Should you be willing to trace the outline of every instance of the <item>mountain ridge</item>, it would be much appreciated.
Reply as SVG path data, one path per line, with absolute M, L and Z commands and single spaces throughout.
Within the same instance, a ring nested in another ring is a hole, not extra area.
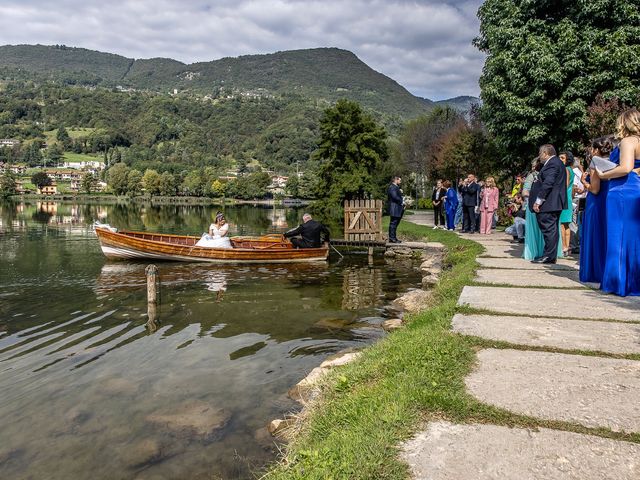
M 450 100 L 434 101 L 416 97 L 394 80 L 368 66 L 352 52 L 334 47 L 279 51 L 273 53 L 227 57 L 206 62 L 185 63 L 166 57 L 139 59 L 78 47 L 21 44 L 0 46 L 0 68 L 4 68 L 5 76 L 18 75 L 29 78 L 30 75 L 39 80 L 50 80 L 70 84 L 128 88 L 161 92 L 191 92 L 204 95 L 228 95 L 239 94 L 253 97 L 293 93 L 334 102 L 341 98 L 356 100 L 371 110 L 403 118 L 412 118 L 427 112 L 436 105 L 447 105 Z M 452 107 L 459 109 L 455 101 Z

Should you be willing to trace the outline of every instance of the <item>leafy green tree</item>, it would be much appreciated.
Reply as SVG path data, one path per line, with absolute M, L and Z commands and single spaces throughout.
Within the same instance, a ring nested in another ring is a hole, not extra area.
M 177 182 L 175 176 L 169 172 L 164 172 L 160 175 L 159 190 L 161 195 L 166 196 L 172 196 L 176 194 L 177 188 Z
M 57 165 L 64 157 L 64 151 L 62 147 L 58 144 L 54 143 L 47 148 L 45 155 L 51 165 Z
M 127 194 L 130 196 L 135 196 L 140 194 L 142 190 L 142 183 L 143 175 L 139 170 L 135 169 L 130 169 L 127 175 Z
M 130 169 L 128 166 L 123 163 L 118 163 L 109 168 L 107 172 L 107 182 L 110 187 L 116 195 L 123 195 L 127 193 L 128 189 L 128 176 Z
M 16 193 L 17 183 L 15 175 L 7 168 L 0 178 L 0 197 L 5 199 Z
M 97 179 L 93 173 L 89 172 L 85 172 L 82 177 L 80 187 L 81 191 L 88 194 L 92 193 L 96 189 L 97 183 Z
M 341 207 L 343 200 L 368 196 L 380 197 L 382 193 L 381 180 L 377 175 L 388 158 L 385 130 L 376 124 L 371 116 L 363 112 L 358 103 L 346 100 L 339 100 L 334 106 L 327 109 L 320 122 L 320 138 L 315 156 L 320 163 L 319 178 L 317 189 L 322 208 Z
M 183 180 L 182 185 L 182 190 L 185 195 L 194 196 L 204 196 L 204 182 L 200 171 L 194 170 L 188 173 Z
M 65 150 L 69 148 L 72 144 L 72 140 L 64 125 L 61 125 L 58 129 L 56 133 L 56 140 L 63 146 Z
M 26 163 L 29 167 L 41 166 L 43 162 L 43 157 L 41 151 L 41 146 L 39 142 L 33 142 L 25 149 L 23 155 L 22 162 Z
M 42 189 L 44 186 L 48 186 L 52 184 L 52 179 L 43 171 L 38 171 L 31 176 L 31 183 L 37 187 L 38 189 Z
M 215 179 L 211 186 L 211 193 L 216 197 L 222 197 L 225 195 L 226 189 L 226 184 L 218 179 Z
M 480 81 L 484 120 L 489 130 L 508 151 L 511 166 L 518 170 L 528 163 L 540 144 L 550 142 L 559 146 L 576 147 L 587 140 L 587 106 L 592 104 L 599 93 L 606 99 L 616 97 L 622 102 L 632 103 L 637 100 L 640 89 L 640 11 L 636 0 L 571 0 L 543 1 L 515 0 L 486 0 L 479 9 L 480 33 L 474 44 L 488 55 Z
M 147 169 L 144 174 L 142 178 L 142 186 L 147 194 L 152 195 L 158 195 L 161 190 L 161 175 L 155 170 L 151 169 Z
M 296 175 L 290 175 L 286 183 L 285 190 L 286 194 L 297 199 L 300 195 L 300 178 Z
M 399 158 L 396 163 L 411 173 L 433 173 L 431 164 L 437 151 L 440 149 L 443 137 L 446 133 L 455 128 L 464 128 L 466 123 L 463 117 L 450 107 L 437 107 L 428 114 L 407 122 L 400 136 L 395 156 Z

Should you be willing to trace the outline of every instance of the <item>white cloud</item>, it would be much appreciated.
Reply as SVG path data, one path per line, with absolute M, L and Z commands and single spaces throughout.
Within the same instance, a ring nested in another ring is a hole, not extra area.
M 296 0 L 135 1 L 119 0 L 100 2 L 92 0 L 60 0 L 54 3 L 41 0 L 3 0 L 0 6 L 0 44 L 64 44 L 115 53 L 135 58 L 168 57 L 188 63 L 213 60 L 222 57 L 326 46 L 349 49 L 370 66 L 397 81 L 416 95 L 437 99 L 458 95 L 475 95 L 479 93 L 478 80 L 485 57 L 470 44 L 479 29 L 475 13 L 482 0 L 443 1 L 321 0 L 308 1 Z

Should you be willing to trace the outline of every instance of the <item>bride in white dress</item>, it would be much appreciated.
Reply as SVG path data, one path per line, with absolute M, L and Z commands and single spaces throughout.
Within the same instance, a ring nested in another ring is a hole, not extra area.
M 196 244 L 196 246 L 218 248 L 232 248 L 231 242 L 227 235 L 229 227 L 224 216 L 221 212 L 218 212 L 213 223 L 209 226 L 209 232 L 204 234 Z

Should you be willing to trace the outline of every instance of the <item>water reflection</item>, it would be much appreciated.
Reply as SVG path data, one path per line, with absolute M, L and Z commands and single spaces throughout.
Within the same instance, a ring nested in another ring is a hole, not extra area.
M 0 204 L 0 418 L 0 478 L 216 478 L 251 478 L 252 469 L 275 458 L 274 443 L 263 428 L 268 421 L 296 408 L 285 392 L 325 357 L 341 349 L 362 346 L 384 334 L 378 326 L 389 313 L 385 307 L 402 291 L 418 283 L 418 274 L 412 267 L 386 268 L 382 259 L 368 266 L 365 256 L 349 256 L 339 263 L 235 266 L 159 262 L 160 300 L 155 311 L 147 308 L 145 262 L 106 262 L 90 224 L 97 218 L 121 228 L 195 234 L 205 229 L 218 207 L 56 205 L 55 209 L 35 204 Z M 259 234 L 296 225 L 301 211 L 242 207 L 225 211 L 237 234 Z M 46 222 L 40 222 L 43 211 L 51 216 Z

